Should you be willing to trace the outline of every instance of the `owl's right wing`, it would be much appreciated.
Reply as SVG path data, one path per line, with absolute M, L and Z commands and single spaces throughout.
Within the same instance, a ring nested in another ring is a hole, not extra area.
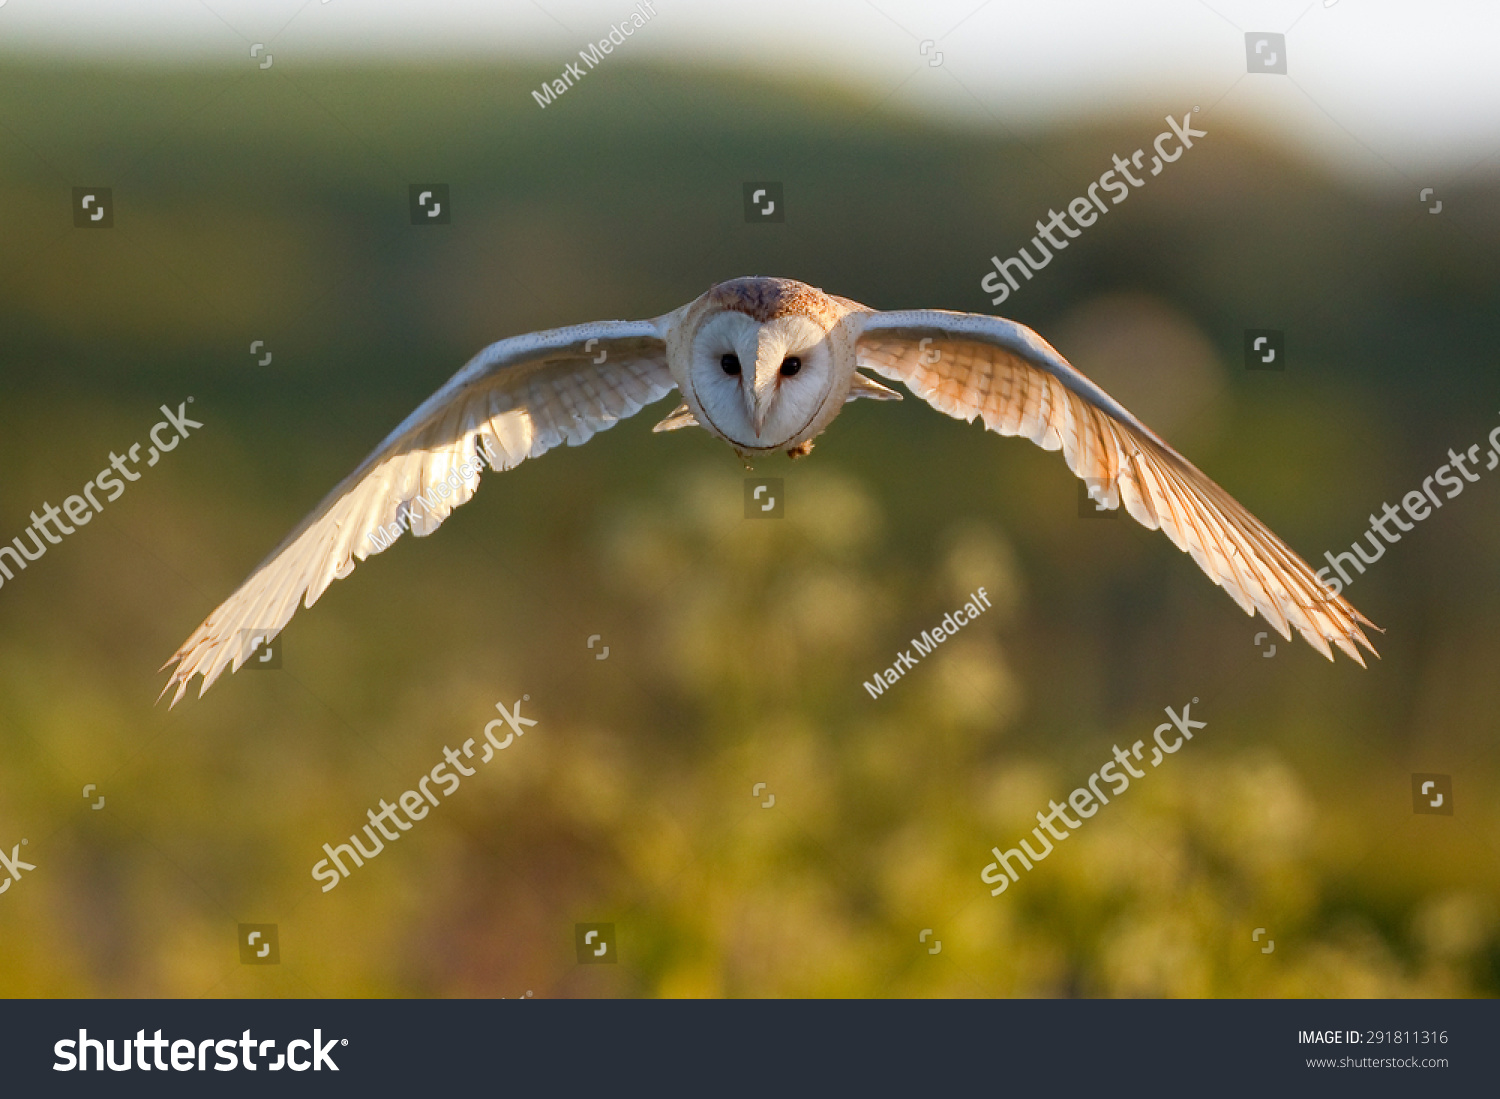
M 454 509 L 472 498 L 484 464 L 503 471 L 562 443 L 576 446 L 669 393 L 676 386 L 667 365 L 665 339 L 677 313 L 650 321 L 593 323 L 501 340 L 483 350 L 415 411 L 309 514 L 222 605 L 209 616 L 164 666 L 176 665 L 162 693 L 176 685 L 175 706 L 195 674 L 203 675 L 200 697 L 227 666 L 237 670 L 247 655 L 242 640 L 251 632 L 270 640 L 289 622 L 299 602 L 310 608 L 333 581 L 348 576 L 357 562 L 384 550 L 408 528 L 419 537 L 433 532 Z
M 1235 499 L 1080 372 L 1028 327 L 1002 318 L 937 310 L 878 312 L 850 301 L 858 365 L 901 382 L 942 413 L 968 421 L 981 418 L 986 428 L 999 434 L 1025 436 L 1047 450 L 1061 449 L 1072 473 L 1090 484 L 1090 493 L 1102 507 L 1115 508 L 1122 502 L 1129 514 L 1148 529 L 1160 528 L 1178 548 L 1189 553 L 1207 575 L 1230 594 L 1249 615 L 1258 611 L 1286 638 L 1293 627 L 1314 647 L 1331 659 L 1330 641 L 1363 666 L 1358 645 L 1375 652 L 1361 627 L 1374 625 L 1321 581 L 1311 567 Z

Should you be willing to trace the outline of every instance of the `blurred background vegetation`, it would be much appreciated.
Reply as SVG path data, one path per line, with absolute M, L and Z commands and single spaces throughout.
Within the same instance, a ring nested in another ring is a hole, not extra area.
M 159 70 L 3 62 L 0 87 L 0 538 L 21 534 L 30 511 L 73 493 L 189 394 L 202 428 L 92 522 L 0 590 L 0 844 L 37 864 L 0 899 L 0 991 L 9 996 L 1277 996 L 1468 996 L 1500 992 L 1497 474 L 1489 474 L 1403 539 L 1347 593 L 1385 632 L 1369 671 L 1279 640 L 1270 659 L 1251 622 L 1163 537 L 1127 522 L 1080 520 L 1074 483 L 1058 457 L 906 403 L 851 406 L 805 462 L 761 462 L 756 474 L 786 477 L 786 519 L 745 521 L 740 461 L 702 433 L 649 434 L 670 400 L 594 440 L 495 477 L 430 540 L 405 539 L 293 619 L 281 671 L 225 677 L 205 699 L 154 707 L 163 659 L 335 482 L 480 346 L 506 335 L 598 318 L 657 316 L 736 274 L 786 274 L 883 308 L 989 309 L 978 287 L 991 254 L 1012 255 L 1042 217 L 1163 128 L 1159 115 L 1025 135 L 946 128 L 834 88 L 617 60 L 543 112 L 526 94 L 553 70 L 457 66 Z M 1446 192 L 1440 218 L 1400 196 L 1334 179 L 1208 114 L 1209 137 L 1102 221 L 1006 304 L 1313 560 L 1358 538 L 1374 512 L 1500 424 L 1497 180 L 1480 171 Z M 978 872 L 1107 757 L 1192 698 L 1207 730 L 997 899 Z M 309 877 L 324 842 L 338 843 L 523 692 L 537 728 L 330 894 Z M 876 701 L 860 685 L 982 583 L 996 606 Z M 69 215 L 72 186 L 113 187 L 115 229 L 78 232 Z M 236 922 L 279 924 L 281 965 L 239 965 Z M 1243 329 L 1285 329 L 1288 370 L 1246 372 Z M 409 225 L 408 183 L 449 183 L 452 225 Z M 573 926 L 614 921 L 620 964 L 577 966 Z M 744 180 L 784 182 L 785 224 L 743 223 Z M 1413 815 L 1411 773 L 1453 774 L 1454 816 Z

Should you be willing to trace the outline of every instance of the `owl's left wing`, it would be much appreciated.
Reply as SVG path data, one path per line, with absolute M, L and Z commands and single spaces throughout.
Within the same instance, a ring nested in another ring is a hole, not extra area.
M 844 323 L 855 326 L 857 364 L 903 384 L 940 411 L 969 423 L 979 416 L 987 428 L 1003 435 L 1022 435 L 1048 450 L 1062 449 L 1070 470 L 1090 484 L 1090 493 L 1101 506 L 1115 508 L 1123 498 L 1127 512 L 1148 529 L 1160 528 L 1249 614 L 1259 611 L 1286 639 L 1292 626 L 1312 645 L 1331 660 L 1330 641 L 1363 666 L 1358 645 L 1375 652 L 1360 626 L 1376 627 L 1345 600 L 1333 594 L 1310 567 L 1244 507 L 1085 376 L 1029 328 L 1000 318 L 935 310 L 854 313 Z

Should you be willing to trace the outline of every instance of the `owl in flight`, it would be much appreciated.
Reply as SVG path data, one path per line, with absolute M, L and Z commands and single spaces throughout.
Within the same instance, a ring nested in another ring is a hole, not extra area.
M 991 316 L 932 310 L 882 312 L 787 278 L 750 277 L 723 282 L 682 308 L 652 320 L 597 322 L 504 339 L 485 348 L 399 426 L 306 517 L 163 667 L 176 665 L 162 694 L 176 685 L 175 706 L 196 674 L 203 675 L 200 697 L 227 666 L 237 670 L 247 657 L 241 638 L 279 634 L 301 602 L 309 608 L 333 581 L 410 529 L 424 537 L 473 495 L 482 466 L 505 471 L 562 443 L 578 445 L 678 388 L 683 402 L 653 430 L 702 427 L 748 459 L 778 451 L 802 457 L 850 400 L 902 398 L 858 370 L 862 367 L 903 385 L 941 412 L 1005 435 L 1021 435 L 1062 455 L 1102 508 L 1124 507 L 1146 528 L 1160 528 L 1249 614 L 1259 611 L 1287 640 L 1292 627 L 1330 660 L 1330 641 L 1363 666 L 1359 645 L 1376 652 L 1360 627 L 1374 624 L 1322 583 L 1311 568 L 1247 510 L 1022 324 Z

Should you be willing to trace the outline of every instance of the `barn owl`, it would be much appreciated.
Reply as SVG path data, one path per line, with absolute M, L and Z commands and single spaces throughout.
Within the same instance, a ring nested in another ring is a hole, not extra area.
M 1359 645 L 1375 653 L 1361 626 L 1376 628 L 1248 511 L 1024 325 L 992 316 L 935 310 L 880 311 L 793 280 L 752 276 L 720 283 L 689 304 L 652 320 L 595 322 L 504 339 L 485 348 L 399 426 L 312 511 L 167 662 L 176 705 L 194 675 L 202 674 L 200 697 L 227 667 L 237 670 L 247 657 L 242 637 L 275 637 L 301 603 L 310 608 L 331 583 L 408 531 L 427 536 L 474 493 L 483 467 L 505 471 L 562 443 L 577 445 L 677 389 L 683 401 L 654 430 L 702 427 L 748 460 L 778 451 L 802 457 L 850 400 L 902 398 L 858 368 L 899 383 L 949 416 L 1059 450 L 1101 508 L 1121 505 L 1146 528 L 1159 528 L 1247 611 L 1261 613 L 1287 640 L 1292 627 L 1330 660 L 1330 641 L 1363 666 Z

